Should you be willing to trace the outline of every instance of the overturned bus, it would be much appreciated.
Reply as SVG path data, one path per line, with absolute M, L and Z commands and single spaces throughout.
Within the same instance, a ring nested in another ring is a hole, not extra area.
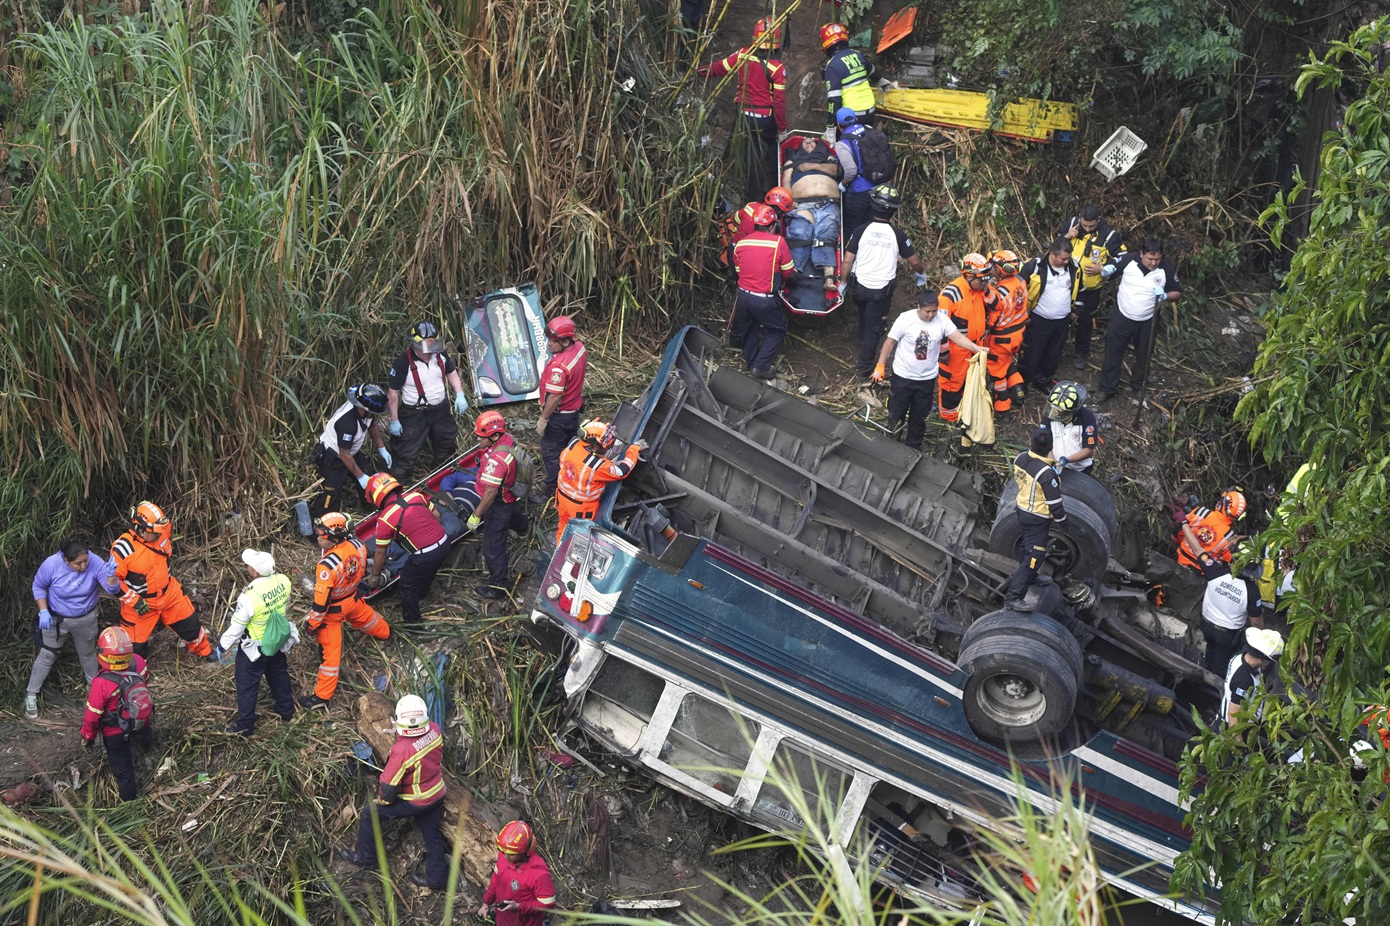
M 672 340 L 654 382 L 627 416 L 626 436 L 648 440 L 647 463 L 609 492 L 596 521 L 571 521 L 541 582 L 532 618 L 561 627 L 569 642 L 561 665 L 570 711 L 587 734 L 664 784 L 770 831 L 798 831 L 809 806 L 847 854 L 875 865 L 883 882 L 934 901 L 969 901 L 976 895 L 968 864 L 975 828 L 996 828 L 1018 796 L 1010 760 L 1017 762 L 1030 800 L 1046 811 L 1062 786 L 1085 794 L 1096 857 L 1111 883 L 1199 921 L 1210 922 L 1214 905 L 1166 896 L 1174 859 L 1189 846 L 1175 761 L 1192 733 L 1191 708 L 1214 709 L 1220 682 L 1199 666 L 1185 624 L 1152 608 L 1143 585 L 1110 561 L 1116 511 L 1102 485 L 1081 473 L 1064 477 L 1068 518 L 1049 552 L 1051 580 L 1030 591 L 1030 613 L 998 610 L 1017 537 L 1009 503 L 990 522 L 978 478 L 861 430 L 857 425 L 718 363 L 719 339 L 689 327 Z M 791 786 L 817 792 L 790 800 Z

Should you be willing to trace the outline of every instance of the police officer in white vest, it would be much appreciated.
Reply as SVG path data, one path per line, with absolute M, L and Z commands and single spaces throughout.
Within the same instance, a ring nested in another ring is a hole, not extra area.
M 437 327 L 432 322 L 420 321 L 413 326 L 407 339 L 408 349 L 397 357 L 389 373 L 387 394 L 394 461 L 390 471 L 407 485 L 415 461 L 428 439 L 432 446 L 432 470 L 451 460 L 456 453 L 458 426 L 453 415 L 463 415 L 468 409 L 460 375 L 453 361 L 442 348 Z M 446 384 L 454 393 L 451 415 Z

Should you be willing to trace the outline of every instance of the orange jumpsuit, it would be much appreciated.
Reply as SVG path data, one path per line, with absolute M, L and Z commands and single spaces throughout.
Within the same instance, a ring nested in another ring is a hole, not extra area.
M 629 445 L 623 459 L 615 463 L 599 453 L 597 444 L 592 445 L 581 436 L 571 441 L 561 455 L 556 499 L 559 516 L 556 538 L 557 546 L 570 518 L 592 519 L 597 512 L 602 492 L 607 484 L 626 478 L 636 465 L 640 451 L 636 444 Z
M 149 639 L 160 622 L 178 634 L 190 652 L 203 658 L 211 654 L 211 646 L 205 630 L 196 616 L 196 608 L 169 571 L 168 562 L 172 552 L 171 525 L 165 524 L 159 530 L 158 539 L 152 544 L 144 542 L 131 531 L 123 532 L 113 544 L 111 550 L 121 590 L 120 622 L 132 641 L 135 653 L 143 657 L 146 653 Z M 149 607 L 143 615 L 138 612 L 135 605 L 142 601 Z
M 1000 279 L 996 285 L 996 300 L 994 309 L 987 319 L 988 331 L 982 346 L 988 347 L 987 370 L 991 380 L 994 411 L 1007 413 L 1012 407 L 1010 391 L 1013 387 L 1022 385 L 1022 377 L 1017 370 L 1017 360 L 1029 316 L 1027 283 L 1017 274 Z
M 1234 535 L 1232 521 L 1225 512 L 1199 507 L 1188 513 L 1186 520 L 1203 548 L 1199 551 L 1190 550 L 1184 534 L 1179 530 L 1177 537 L 1177 559 L 1179 563 L 1198 572 L 1203 570 L 1198 556 L 1204 551 L 1219 562 L 1230 563 L 1233 557 L 1232 542 Z
M 995 291 L 988 287 L 983 291 L 972 290 L 962 274 L 941 290 L 938 297 L 938 306 L 943 315 L 947 316 L 963 334 L 976 344 L 983 346 L 982 341 L 987 325 L 987 313 L 993 310 L 997 299 Z M 964 388 L 971 352 L 943 340 L 939 362 L 939 407 L 942 420 L 953 423 L 959 422 L 959 406 Z
M 387 639 L 391 633 L 388 622 L 367 603 L 357 596 L 358 586 L 366 571 L 366 551 L 362 543 L 354 537 L 339 543 L 326 553 L 317 566 L 312 613 L 307 624 L 322 649 L 322 661 L 317 673 L 315 695 L 326 702 L 332 698 L 338 684 L 342 649 L 342 626 L 344 622 L 376 639 Z

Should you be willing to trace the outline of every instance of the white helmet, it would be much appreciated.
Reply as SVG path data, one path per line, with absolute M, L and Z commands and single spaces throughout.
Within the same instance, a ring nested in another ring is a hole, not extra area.
M 423 699 L 415 695 L 406 695 L 398 700 L 395 710 L 394 722 L 399 735 L 410 737 L 419 737 L 428 731 L 430 723 L 427 707 Z
M 1267 659 L 1274 660 L 1283 652 L 1285 644 L 1282 636 L 1278 631 L 1267 629 L 1250 627 L 1245 630 L 1246 645 Z

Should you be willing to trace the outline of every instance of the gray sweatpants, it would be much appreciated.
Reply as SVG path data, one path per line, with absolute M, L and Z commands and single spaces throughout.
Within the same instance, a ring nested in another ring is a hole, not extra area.
M 39 693 L 65 641 L 71 637 L 83 670 L 89 683 L 94 679 L 99 670 L 97 659 L 96 644 L 98 633 L 98 609 L 94 608 L 89 613 L 76 618 L 56 618 L 53 626 L 49 631 L 36 632 L 36 639 L 42 642 L 33 665 L 26 692 L 35 695 Z

